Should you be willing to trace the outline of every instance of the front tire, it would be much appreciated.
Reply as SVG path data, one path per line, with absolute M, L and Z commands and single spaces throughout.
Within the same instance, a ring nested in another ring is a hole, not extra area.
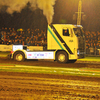
M 15 52 L 14 56 L 14 60 L 19 61 L 24 61 L 25 59 L 25 54 L 24 53 L 19 51 L 20 52 Z
M 58 62 L 63 63 L 67 63 L 68 61 L 68 54 L 64 51 L 59 51 L 56 56 L 57 63 Z

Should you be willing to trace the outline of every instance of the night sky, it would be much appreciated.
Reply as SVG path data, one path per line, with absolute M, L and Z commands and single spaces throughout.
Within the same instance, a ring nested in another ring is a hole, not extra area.
M 0 28 L 5 27 L 9 28 L 10 27 L 14 27 L 15 29 L 22 28 L 26 29 L 31 28 L 35 28 L 46 29 L 47 25 L 47 21 L 45 16 L 43 14 L 42 10 L 38 9 L 34 11 L 32 11 L 29 9 L 30 3 L 28 3 L 26 7 L 20 12 L 22 13 L 19 13 L 15 12 L 11 15 L 7 13 L 6 14 L 6 7 L 4 7 L 5 9 L 1 10 L 0 17 Z M 80 0 L 57 0 L 54 6 L 54 11 L 53 22 L 51 23 L 57 23 L 57 24 L 61 23 L 72 24 L 76 24 L 77 22 L 75 18 L 73 21 L 73 16 L 78 10 L 78 1 Z M 100 8 L 100 0 L 82 0 L 82 10 L 86 16 L 84 20 L 82 20 L 82 26 L 83 26 L 85 31 L 100 31 L 100 10 L 99 12 Z M 77 18 L 77 15 L 76 16 Z
M 85 30 L 94 31 L 100 31 L 100 0 L 82 0 L 82 12 L 84 12 L 85 16 L 86 14 L 85 20 L 82 20 L 82 24 Z M 61 19 L 65 19 L 66 21 L 66 23 L 76 24 L 77 23 L 76 20 L 73 20 L 73 14 L 78 11 L 78 1 L 80 0 L 60 0 L 56 1 L 55 13 L 54 18 L 54 23 L 59 23 L 59 21 L 57 20 Z M 57 17 L 58 15 L 58 19 Z

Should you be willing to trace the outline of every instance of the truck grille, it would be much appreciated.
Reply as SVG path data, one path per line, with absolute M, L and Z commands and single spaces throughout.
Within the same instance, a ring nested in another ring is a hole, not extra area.
M 78 54 L 79 58 L 84 58 L 85 56 L 85 38 L 81 37 L 79 37 L 78 40 L 79 45 L 78 46 Z

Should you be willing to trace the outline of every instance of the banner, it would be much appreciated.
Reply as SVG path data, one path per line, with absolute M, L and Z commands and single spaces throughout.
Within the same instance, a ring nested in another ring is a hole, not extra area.
M 12 51 L 12 45 L 5 45 L 1 44 L 0 47 L 0 51 Z
M 23 50 L 23 45 L 5 45 L 1 44 L 0 47 L 0 51 L 14 51 L 18 49 Z M 27 46 L 26 44 L 27 50 L 28 51 L 43 51 L 43 46 Z

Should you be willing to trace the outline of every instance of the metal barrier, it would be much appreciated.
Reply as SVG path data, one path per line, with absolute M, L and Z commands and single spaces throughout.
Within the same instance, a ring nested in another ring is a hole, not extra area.
M 89 56 L 100 56 L 100 49 L 91 47 L 89 48 L 87 48 L 86 51 L 86 55 Z

